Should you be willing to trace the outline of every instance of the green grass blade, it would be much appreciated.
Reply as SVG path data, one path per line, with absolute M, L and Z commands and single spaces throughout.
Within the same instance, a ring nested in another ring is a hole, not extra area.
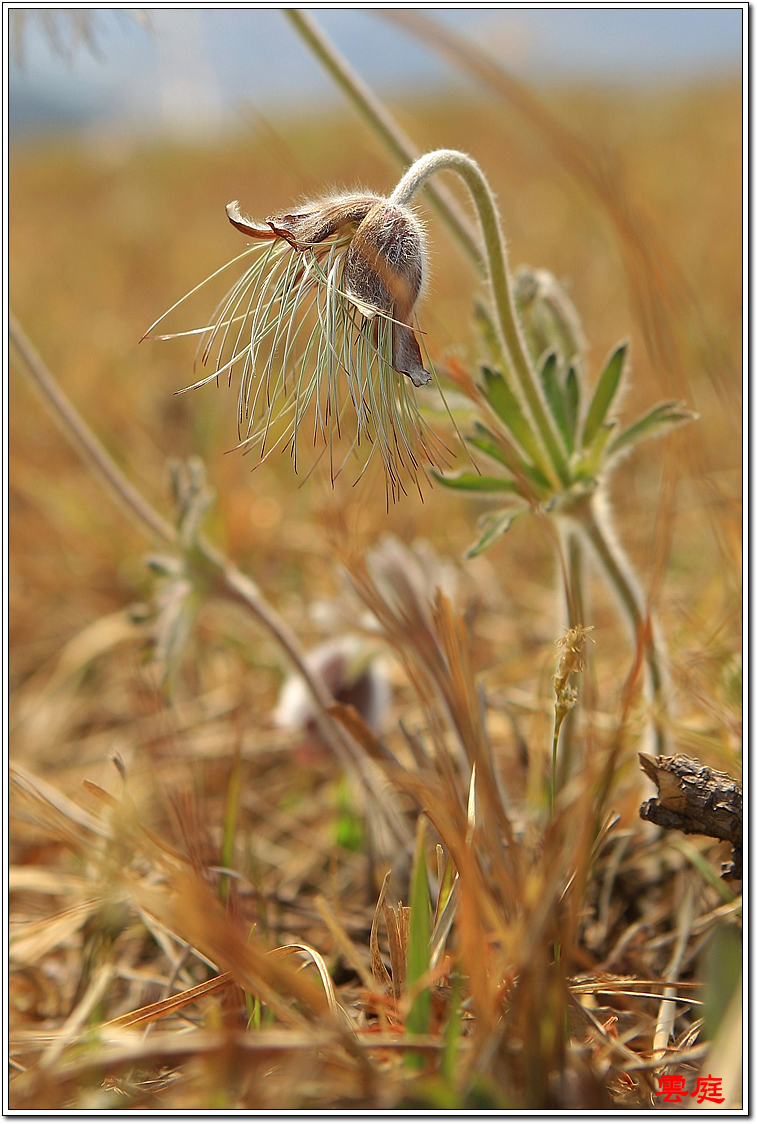
M 430 970 L 431 906 L 425 851 L 426 819 L 420 816 L 416 838 L 414 863 L 410 891 L 410 916 L 407 945 L 407 984 L 409 989 Z M 431 993 L 429 988 L 424 988 L 415 999 L 407 1016 L 406 1025 L 407 1032 L 422 1034 L 428 1032 L 431 1009 Z
M 604 422 L 618 390 L 623 375 L 628 344 L 624 343 L 617 347 L 608 360 L 598 382 L 589 408 L 584 426 L 583 437 L 583 446 L 586 450 L 592 445 L 596 436 Z
M 449 1082 L 453 1082 L 457 1074 L 457 1062 L 463 1027 L 463 1010 L 462 1006 L 463 992 L 461 981 L 459 976 L 455 974 L 452 978 L 451 994 L 449 1002 L 449 1015 L 444 1034 L 444 1045 L 440 1069 L 442 1074 Z

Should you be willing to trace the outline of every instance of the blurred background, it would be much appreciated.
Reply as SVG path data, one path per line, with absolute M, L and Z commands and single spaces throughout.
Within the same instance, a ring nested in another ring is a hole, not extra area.
M 487 504 L 431 489 L 422 504 L 410 497 L 386 514 L 380 470 L 353 489 L 348 478 L 333 491 L 318 471 L 303 485 L 284 455 L 256 469 L 233 449 L 237 387 L 214 386 L 176 397 L 192 379 L 192 341 L 138 342 L 149 325 L 181 296 L 244 247 L 223 213 L 229 199 L 260 218 L 339 185 L 389 192 L 399 172 L 277 10 L 188 10 L 137 13 L 91 9 L 83 25 L 52 8 L 11 12 L 9 277 L 11 308 L 62 386 L 133 481 L 160 510 L 170 510 L 166 457 L 202 456 L 217 494 L 208 529 L 235 561 L 250 573 L 307 644 L 329 637 L 329 606 L 343 596 L 330 545 L 337 535 L 364 551 L 389 530 L 407 541 L 425 537 L 443 557 L 459 561 Z M 427 9 L 426 13 L 528 86 L 552 121 L 587 142 L 613 204 L 604 206 L 575 172 L 566 149 L 517 107 L 380 13 L 344 8 L 313 13 L 361 75 L 385 98 L 419 149 L 455 146 L 478 158 L 498 195 L 512 264 L 548 268 L 566 285 L 584 321 L 592 379 L 612 345 L 630 335 L 633 377 L 623 410 L 627 418 L 668 397 L 684 398 L 702 419 L 665 443 L 646 445 L 616 476 L 612 497 L 620 531 L 667 630 L 682 749 L 726 765 L 739 694 L 741 516 L 742 98 L 740 9 Z M 162 707 L 138 644 L 116 630 L 75 658 L 65 646 L 94 623 L 151 594 L 143 538 L 99 490 L 11 361 L 9 466 L 11 687 L 16 693 L 15 752 L 68 785 L 108 774 L 111 748 L 128 755 L 145 737 L 144 720 Z M 551 549 L 526 519 L 489 554 L 465 566 L 480 672 L 492 686 L 546 699 L 560 617 Z M 176 698 L 211 698 L 229 714 L 242 712 L 248 741 L 271 710 L 282 677 L 278 655 L 226 608 L 201 614 L 195 658 L 186 660 Z M 478 352 L 470 313 L 481 286 L 440 223 L 420 204 L 429 229 L 433 273 L 420 317 L 433 355 L 474 367 Z M 592 607 L 596 689 L 613 712 L 633 655 L 612 606 L 598 588 Z M 620 241 L 612 206 L 655 239 L 657 273 L 633 272 L 639 253 Z M 659 301 L 671 348 L 655 351 L 638 301 L 639 285 L 654 308 L 653 276 L 676 293 Z M 180 745 L 208 761 L 228 740 L 228 729 Z M 74 672 L 55 676 L 65 649 Z
M 339 187 L 390 193 L 400 169 L 310 55 L 285 14 L 262 9 L 10 9 L 9 138 L 9 306 L 51 372 L 125 474 L 161 513 L 172 518 L 169 458 L 202 457 L 216 498 L 206 517 L 206 535 L 248 574 L 308 649 L 354 633 L 362 616 L 337 563 L 346 548 L 362 558 L 389 534 L 418 547 L 418 583 L 454 591 L 469 628 L 477 687 L 485 691 L 487 736 L 514 814 L 544 812 L 554 709 L 555 642 L 567 623 L 553 548 L 539 519 L 523 516 L 486 555 L 462 560 L 491 501 L 431 487 L 386 510 L 382 466 L 374 463 L 356 487 L 357 462 L 331 487 L 324 467 L 296 476 L 286 453 L 259 466 L 236 450 L 237 385 L 175 393 L 193 382 L 193 339 L 139 342 L 155 319 L 247 245 L 223 211 L 231 199 L 260 220 Z M 609 494 L 615 525 L 665 635 L 669 657 L 672 745 L 735 777 L 741 771 L 742 331 L 742 8 L 328 9 L 311 13 L 390 109 L 419 151 L 451 146 L 477 158 L 497 194 L 512 265 L 549 269 L 568 290 L 584 324 L 592 386 L 611 348 L 630 338 L 631 377 L 620 411 L 628 423 L 662 400 L 683 399 L 700 419 L 635 451 L 613 474 Z M 16 964 L 10 992 L 20 1090 L 40 1049 L 60 1059 L 54 1033 L 82 1027 L 71 1016 L 95 965 L 120 973 L 81 1018 L 111 1017 L 195 985 L 208 969 L 131 915 L 98 907 L 132 875 L 162 894 L 162 870 L 130 850 L 132 816 L 198 870 L 234 871 L 221 893 L 270 944 L 306 940 L 329 957 L 335 983 L 351 980 L 316 907 L 322 893 L 365 944 L 383 869 L 372 865 L 362 805 L 335 761 L 302 730 L 277 728 L 273 716 L 286 671 L 280 652 L 236 603 L 204 603 L 165 683 L 151 647 L 151 610 L 171 624 L 171 590 L 146 564 L 150 544 L 94 479 L 39 401 L 11 345 L 8 428 L 10 757 L 24 772 L 14 791 L 10 853 Z M 681 973 L 709 981 L 721 1012 L 739 974 L 738 903 L 718 875 L 731 847 L 656 831 L 639 819 L 639 804 L 650 792 L 637 764 L 647 722 L 642 701 L 633 694 L 634 647 L 602 581 L 590 581 L 585 623 L 593 628 L 575 729 L 593 770 L 612 769 L 613 836 L 587 893 L 580 963 L 649 981 Z M 484 286 L 447 231 L 421 198 L 432 270 L 418 318 L 436 368 L 475 371 L 484 356 L 472 312 Z M 199 1093 L 173 1079 L 173 1061 L 142 1086 L 103 1087 L 99 1064 L 77 1107 L 224 1107 L 234 1063 L 213 1061 Z M 407 757 L 397 720 L 422 730 L 424 708 L 387 649 L 373 666 L 388 704 L 387 745 Z M 298 1105 L 303 1055 L 292 1050 L 289 1069 L 272 1066 L 266 1106 Z M 173 313 L 169 331 L 207 323 L 224 284 Z M 117 845 L 76 847 L 88 812 L 111 822 Z M 648 1029 L 637 1075 L 649 1066 L 658 1002 L 641 997 Z M 626 1042 L 626 1027 L 609 1008 L 602 1032 Z M 67 1103 L 53 1083 L 34 1109 Z M 720 1058 L 738 1062 L 740 1044 L 731 1036 Z M 214 998 L 202 1026 L 221 1027 Z M 693 893 L 707 915 L 692 930 Z M 331 1080 L 319 1050 L 313 1080 Z M 259 1108 L 263 1082 L 253 1078 L 249 1101 Z M 737 1037 L 741 1020 L 722 1022 Z
M 23 48 L 14 51 L 11 57 L 9 123 L 15 132 L 73 125 L 142 132 L 179 131 L 195 137 L 204 130 L 244 128 L 249 105 L 278 115 L 332 109 L 339 104 L 337 92 L 304 47 L 294 40 L 283 15 L 273 8 L 243 11 L 194 9 L 151 12 L 138 21 L 123 13 L 95 10 L 97 51 L 78 51 L 71 29 L 60 28 L 60 51 L 54 52 L 39 13 L 30 13 Z M 520 77 L 543 85 L 556 82 L 626 83 L 638 89 L 733 75 L 741 66 L 741 10 L 736 8 L 626 9 L 429 9 L 427 13 L 486 49 L 489 55 Z M 427 49 L 366 10 L 318 10 L 322 27 L 378 93 L 410 98 L 448 96 L 455 90 L 475 91 L 474 84 L 462 80 Z

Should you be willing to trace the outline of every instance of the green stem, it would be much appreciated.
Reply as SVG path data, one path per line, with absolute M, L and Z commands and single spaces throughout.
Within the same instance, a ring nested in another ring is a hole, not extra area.
M 561 485 L 567 487 L 570 481 L 566 459 L 557 436 L 550 422 L 537 377 L 530 360 L 513 301 L 504 239 L 498 212 L 492 191 L 479 165 L 469 156 L 458 151 L 442 149 L 420 157 L 405 174 L 390 197 L 392 202 L 406 206 L 429 177 L 441 171 L 453 171 L 464 181 L 472 197 L 479 219 L 485 244 L 487 268 L 501 339 L 508 354 L 519 386 Z M 552 475 L 548 465 L 541 464 L 541 469 Z
M 565 717 L 566 711 L 557 706 L 555 708 L 555 717 L 553 731 L 551 767 L 550 804 L 550 813 L 552 818 L 554 818 L 557 791 L 557 776 L 558 748 L 560 732 L 563 721 Z
M 667 736 L 664 722 L 666 711 L 665 684 L 662 653 L 658 644 L 657 633 L 646 606 L 628 565 L 595 512 L 596 501 L 589 499 L 574 513 L 585 536 L 593 548 L 610 586 L 617 596 L 627 616 L 637 644 L 643 644 L 649 692 L 654 709 L 653 722 L 656 753 L 663 754 L 667 751 Z
M 315 22 L 306 12 L 296 9 L 282 9 L 287 18 L 373 132 L 404 169 L 418 158 L 419 152 L 411 140 L 399 127 L 387 109 L 334 46 Z M 477 269 L 483 274 L 487 271 L 476 231 L 451 194 L 442 187 L 426 185 L 426 194 L 439 215 Z
M 566 545 L 567 579 L 565 586 L 567 620 L 569 629 L 586 623 L 586 613 L 584 595 L 584 570 L 583 543 L 577 531 L 569 530 L 565 538 Z M 579 704 L 568 712 L 562 733 L 562 750 L 560 758 L 560 783 L 564 785 L 570 774 L 575 746 L 575 733 Z M 587 690 L 585 686 L 581 693 L 582 698 Z

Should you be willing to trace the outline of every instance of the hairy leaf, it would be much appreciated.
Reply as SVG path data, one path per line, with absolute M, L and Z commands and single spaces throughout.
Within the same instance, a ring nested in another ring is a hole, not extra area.
M 620 385 L 624 369 L 627 344 L 623 343 L 611 355 L 601 375 L 593 396 L 584 425 L 583 438 L 583 446 L 586 450 L 592 445 L 596 436 L 604 422 Z
M 567 416 L 565 397 L 559 383 L 557 374 L 558 362 L 556 354 L 552 352 L 546 356 L 540 372 L 540 376 L 545 397 L 548 407 L 557 428 L 569 453 L 572 451 L 573 442 Z
M 577 372 L 575 367 L 571 366 L 568 371 L 565 382 L 565 411 L 569 443 L 569 453 L 574 450 L 580 406 L 580 386 Z
M 675 426 L 698 418 L 698 414 L 688 409 L 679 402 L 666 402 L 658 405 L 614 438 L 608 448 L 608 456 L 612 456 L 645 440 L 659 436 Z
M 580 480 L 588 480 L 596 477 L 600 470 L 606 449 L 617 423 L 613 421 L 604 423 L 596 434 L 593 442 L 590 448 L 586 450 L 583 457 L 575 469 L 575 477 Z
M 485 516 L 479 523 L 480 536 L 476 541 L 466 552 L 465 557 L 469 559 L 475 557 L 484 552 L 490 547 L 503 535 L 508 531 L 515 518 L 524 513 L 528 508 L 519 507 L 514 509 L 509 509 Z
M 475 422 L 476 437 L 466 437 L 466 441 L 472 446 L 490 457 L 510 470 L 507 458 L 499 447 L 496 436 L 486 427 L 479 422 Z M 538 468 L 530 464 L 522 458 L 518 458 L 518 465 L 523 473 L 540 492 L 551 492 L 552 485 L 543 472 Z
M 517 486 L 514 481 L 501 477 L 494 477 L 470 473 L 461 473 L 455 476 L 446 476 L 436 472 L 432 472 L 433 477 L 447 488 L 480 493 L 500 493 L 504 492 L 513 493 L 517 492 Z
M 483 371 L 486 385 L 485 390 L 487 398 L 493 410 L 505 424 L 523 450 L 537 463 L 541 460 L 543 455 L 538 440 L 529 423 L 519 401 L 504 379 L 502 375 L 484 366 Z

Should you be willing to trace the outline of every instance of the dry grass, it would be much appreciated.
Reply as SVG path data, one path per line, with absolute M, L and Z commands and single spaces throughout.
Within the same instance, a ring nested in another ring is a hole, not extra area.
M 187 381 L 192 347 L 135 342 L 163 309 L 238 250 L 222 208 L 233 197 L 261 216 L 333 184 L 387 190 L 394 172 L 353 118 L 273 125 L 251 114 L 249 132 L 212 150 L 50 141 L 15 146 L 11 156 L 10 273 L 13 309 L 68 393 L 128 474 L 159 509 L 168 510 L 167 456 L 202 455 L 217 495 L 207 530 L 257 582 L 308 646 L 333 631 L 351 631 L 366 605 L 380 622 L 394 690 L 388 734 L 381 744 L 348 710 L 340 715 L 378 764 L 387 795 L 412 828 L 420 808 L 427 832 L 413 855 L 388 854 L 377 826 L 323 749 L 270 723 L 282 671 L 279 652 L 236 609 L 212 601 L 200 612 L 169 696 L 148 657 L 148 624 L 129 608 L 153 595 L 141 538 L 105 500 L 14 370 L 10 390 L 11 900 L 11 1107 L 186 1109 L 652 1107 L 660 1066 L 694 1079 L 715 1029 L 725 1087 L 736 1055 L 731 1014 L 720 1022 L 712 999 L 739 958 L 740 899 L 717 877 L 723 846 L 661 836 L 637 818 L 645 783 L 635 763 L 644 724 L 634 653 L 604 592 L 592 586 L 590 666 L 581 681 L 580 765 L 547 823 L 555 641 L 563 630 L 550 546 L 535 520 L 520 520 L 489 555 L 458 565 L 481 508 L 440 489 L 385 512 L 381 472 L 330 489 L 325 472 L 300 488 L 286 456 L 255 469 L 233 453 L 235 389 L 172 397 Z M 626 182 L 688 279 L 724 361 L 727 394 L 713 384 L 701 356 L 685 351 L 683 394 L 703 419 L 662 444 L 646 445 L 614 478 L 615 520 L 656 606 L 669 644 L 676 748 L 732 773 L 740 772 L 740 416 L 741 275 L 739 86 L 729 83 L 653 96 L 570 91 L 553 100 L 561 117 L 622 154 Z M 593 369 L 624 333 L 634 338 L 629 415 L 658 401 L 666 377 L 643 350 L 608 222 L 520 123 L 491 101 L 403 113 L 420 145 L 465 147 L 487 168 L 499 197 L 513 263 L 547 267 L 567 280 L 590 339 Z M 432 219 L 433 277 L 422 320 L 435 355 L 472 360 L 471 278 Z M 445 594 L 424 554 L 425 591 L 401 578 L 411 564 L 402 550 L 367 564 L 367 553 L 385 533 L 432 543 Z M 679 1001 L 667 1055 L 659 1052 L 665 985 Z M 426 855 L 432 956 L 422 968 L 424 891 L 422 853 Z M 333 565 L 337 547 L 353 572 L 349 583 Z M 388 866 L 394 867 L 385 902 L 376 906 Z

